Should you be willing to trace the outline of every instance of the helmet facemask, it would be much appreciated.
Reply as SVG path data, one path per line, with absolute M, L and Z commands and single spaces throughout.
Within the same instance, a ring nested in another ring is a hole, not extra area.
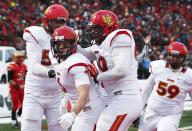
M 167 57 L 167 61 L 170 66 L 170 68 L 174 69 L 175 70 L 176 70 L 183 66 L 184 62 L 185 62 L 186 56 L 179 55 L 178 53 L 169 53 Z
M 24 59 L 24 56 L 16 56 L 18 57 L 14 57 L 14 60 L 16 64 L 21 65 L 24 61 L 25 57 Z
M 104 32 L 102 27 L 98 25 L 95 25 L 90 22 L 88 25 L 87 30 L 91 41 L 94 40 L 95 42 L 95 44 L 100 45 L 102 42 L 106 37 L 106 36 L 105 32 Z
M 76 51 L 76 44 L 74 40 L 51 40 L 51 50 L 54 58 L 56 58 L 59 64 L 62 60 L 63 61 L 66 59 L 72 54 Z

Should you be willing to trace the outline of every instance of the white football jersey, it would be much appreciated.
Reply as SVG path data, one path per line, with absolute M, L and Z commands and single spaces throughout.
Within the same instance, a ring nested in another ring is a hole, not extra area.
M 107 36 L 105 40 L 101 43 L 100 48 L 99 50 L 98 48 L 99 55 L 104 57 L 107 63 L 108 69 L 109 70 L 111 70 L 114 66 L 114 64 L 112 58 L 112 49 L 116 47 L 131 47 L 131 64 L 129 69 L 126 70 L 129 70 L 129 74 L 123 78 L 118 80 L 112 81 L 103 81 L 103 84 L 106 90 L 109 94 L 116 91 L 123 90 L 127 90 L 133 93 L 134 93 L 138 92 L 138 88 L 135 87 L 137 80 L 137 70 L 138 64 L 136 60 L 135 53 L 135 42 L 133 37 L 132 32 L 126 29 L 120 29 L 114 31 Z M 131 42 L 127 42 L 126 38 L 125 40 L 123 39 L 128 37 L 124 37 L 122 36 L 124 35 L 128 35 L 131 39 Z M 121 42 L 120 42 L 117 40 L 120 40 Z M 117 38 L 116 36 L 118 36 L 118 39 Z M 122 42 L 122 41 L 126 41 L 124 42 Z M 100 63 L 100 61 L 97 62 Z M 98 59 L 99 61 L 99 58 Z
M 56 73 L 56 79 L 58 83 L 63 89 L 66 93 L 66 94 L 70 99 L 73 102 L 75 102 L 78 97 L 77 89 L 76 88 L 81 85 L 88 84 L 90 85 L 90 93 L 89 95 L 90 101 L 97 99 L 98 95 L 97 91 L 96 93 L 96 88 L 95 84 L 92 79 L 91 80 L 89 76 L 87 73 L 87 67 L 86 69 L 87 64 L 90 64 L 89 60 L 86 57 L 79 53 L 75 53 L 75 54 L 70 55 L 66 60 L 62 62 L 57 66 Z
M 150 73 L 159 72 L 164 69 L 165 69 L 166 65 L 166 61 L 162 60 L 154 60 L 156 61 L 151 61 L 150 64 L 149 71 Z
M 188 68 L 182 68 L 181 71 L 175 72 L 169 68 L 165 67 L 165 63 L 160 70 L 160 66 L 158 69 L 159 70 L 153 70 L 152 74 L 155 82 L 155 84 L 152 91 L 150 96 L 148 100 L 148 105 L 146 109 L 147 113 L 148 111 L 159 115 L 166 115 L 177 114 L 182 113 L 184 105 L 184 101 L 187 93 L 189 93 L 191 97 L 192 95 L 192 70 Z
M 55 79 L 53 78 L 48 78 L 47 71 L 53 68 L 51 64 L 51 62 L 49 58 L 50 42 L 51 37 L 50 34 L 47 33 L 43 27 L 36 26 L 32 26 L 27 28 L 26 27 L 24 34 L 23 33 L 23 38 L 26 42 L 26 46 L 28 61 L 28 70 L 25 83 L 26 83 L 25 86 L 26 84 L 25 92 L 28 92 L 33 93 L 38 95 L 39 94 L 49 92 L 57 92 L 61 91 L 60 87 L 57 84 Z M 41 70 L 42 68 L 46 70 L 47 70 L 46 73 L 42 74 Z M 38 68 L 37 64 L 39 64 L 39 71 L 34 71 Z

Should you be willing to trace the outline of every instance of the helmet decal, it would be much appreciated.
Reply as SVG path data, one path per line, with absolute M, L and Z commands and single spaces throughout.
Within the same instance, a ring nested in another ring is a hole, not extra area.
M 107 26 L 111 26 L 115 23 L 114 22 L 111 16 L 107 14 L 102 16 L 104 23 L 106 23 Z

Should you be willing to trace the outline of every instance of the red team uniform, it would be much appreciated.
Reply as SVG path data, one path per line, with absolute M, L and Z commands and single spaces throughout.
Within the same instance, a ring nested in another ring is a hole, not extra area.
M 13 110 L 15 110 L 15 111 L 21 107 L 22 105 L 24 94 L 24 82 L 26 81 L 24 81 L 27 69 L 26 65 L 24 64 L 19 65 L 13 62 L 14 63 L 10 63 L 8 66 L 8 70 L 11 71 L 15 72 L 14 73 L 12 80 L 16 82 L 18 86 L 19 87 L 17 87 L 13 85 L 11 85 L 9 86 L 10 90 L 11 97 L 12 101 Z
M 25 64 L 23 63 L 24 59 L 24 54 L 22 52 L 16 51 L 13 55 L 13 62 L 12 62 L 7 65 L 8 73 L 8 77 L 10 92 L 10 94 L 12 102 L 12 126 L 18 128 L 19 126 L 16 115 L 16 112 L 20 117 L 22 112 L 22 108 L 24 93 L 24 89 L 25 77 L 27 70 L 27 68 Z

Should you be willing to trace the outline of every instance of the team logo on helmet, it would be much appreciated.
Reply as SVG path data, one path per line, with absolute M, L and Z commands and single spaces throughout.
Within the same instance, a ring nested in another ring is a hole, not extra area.
M 64 38 L 64 36 L 55 36 L 55 40 L 63 40 Z
M 107 15 L 103 15 L 102 17 L 104 22 L 109 26 L 112 26 L 114 23 L 114 21 L 113 21 L 111 16 Z

